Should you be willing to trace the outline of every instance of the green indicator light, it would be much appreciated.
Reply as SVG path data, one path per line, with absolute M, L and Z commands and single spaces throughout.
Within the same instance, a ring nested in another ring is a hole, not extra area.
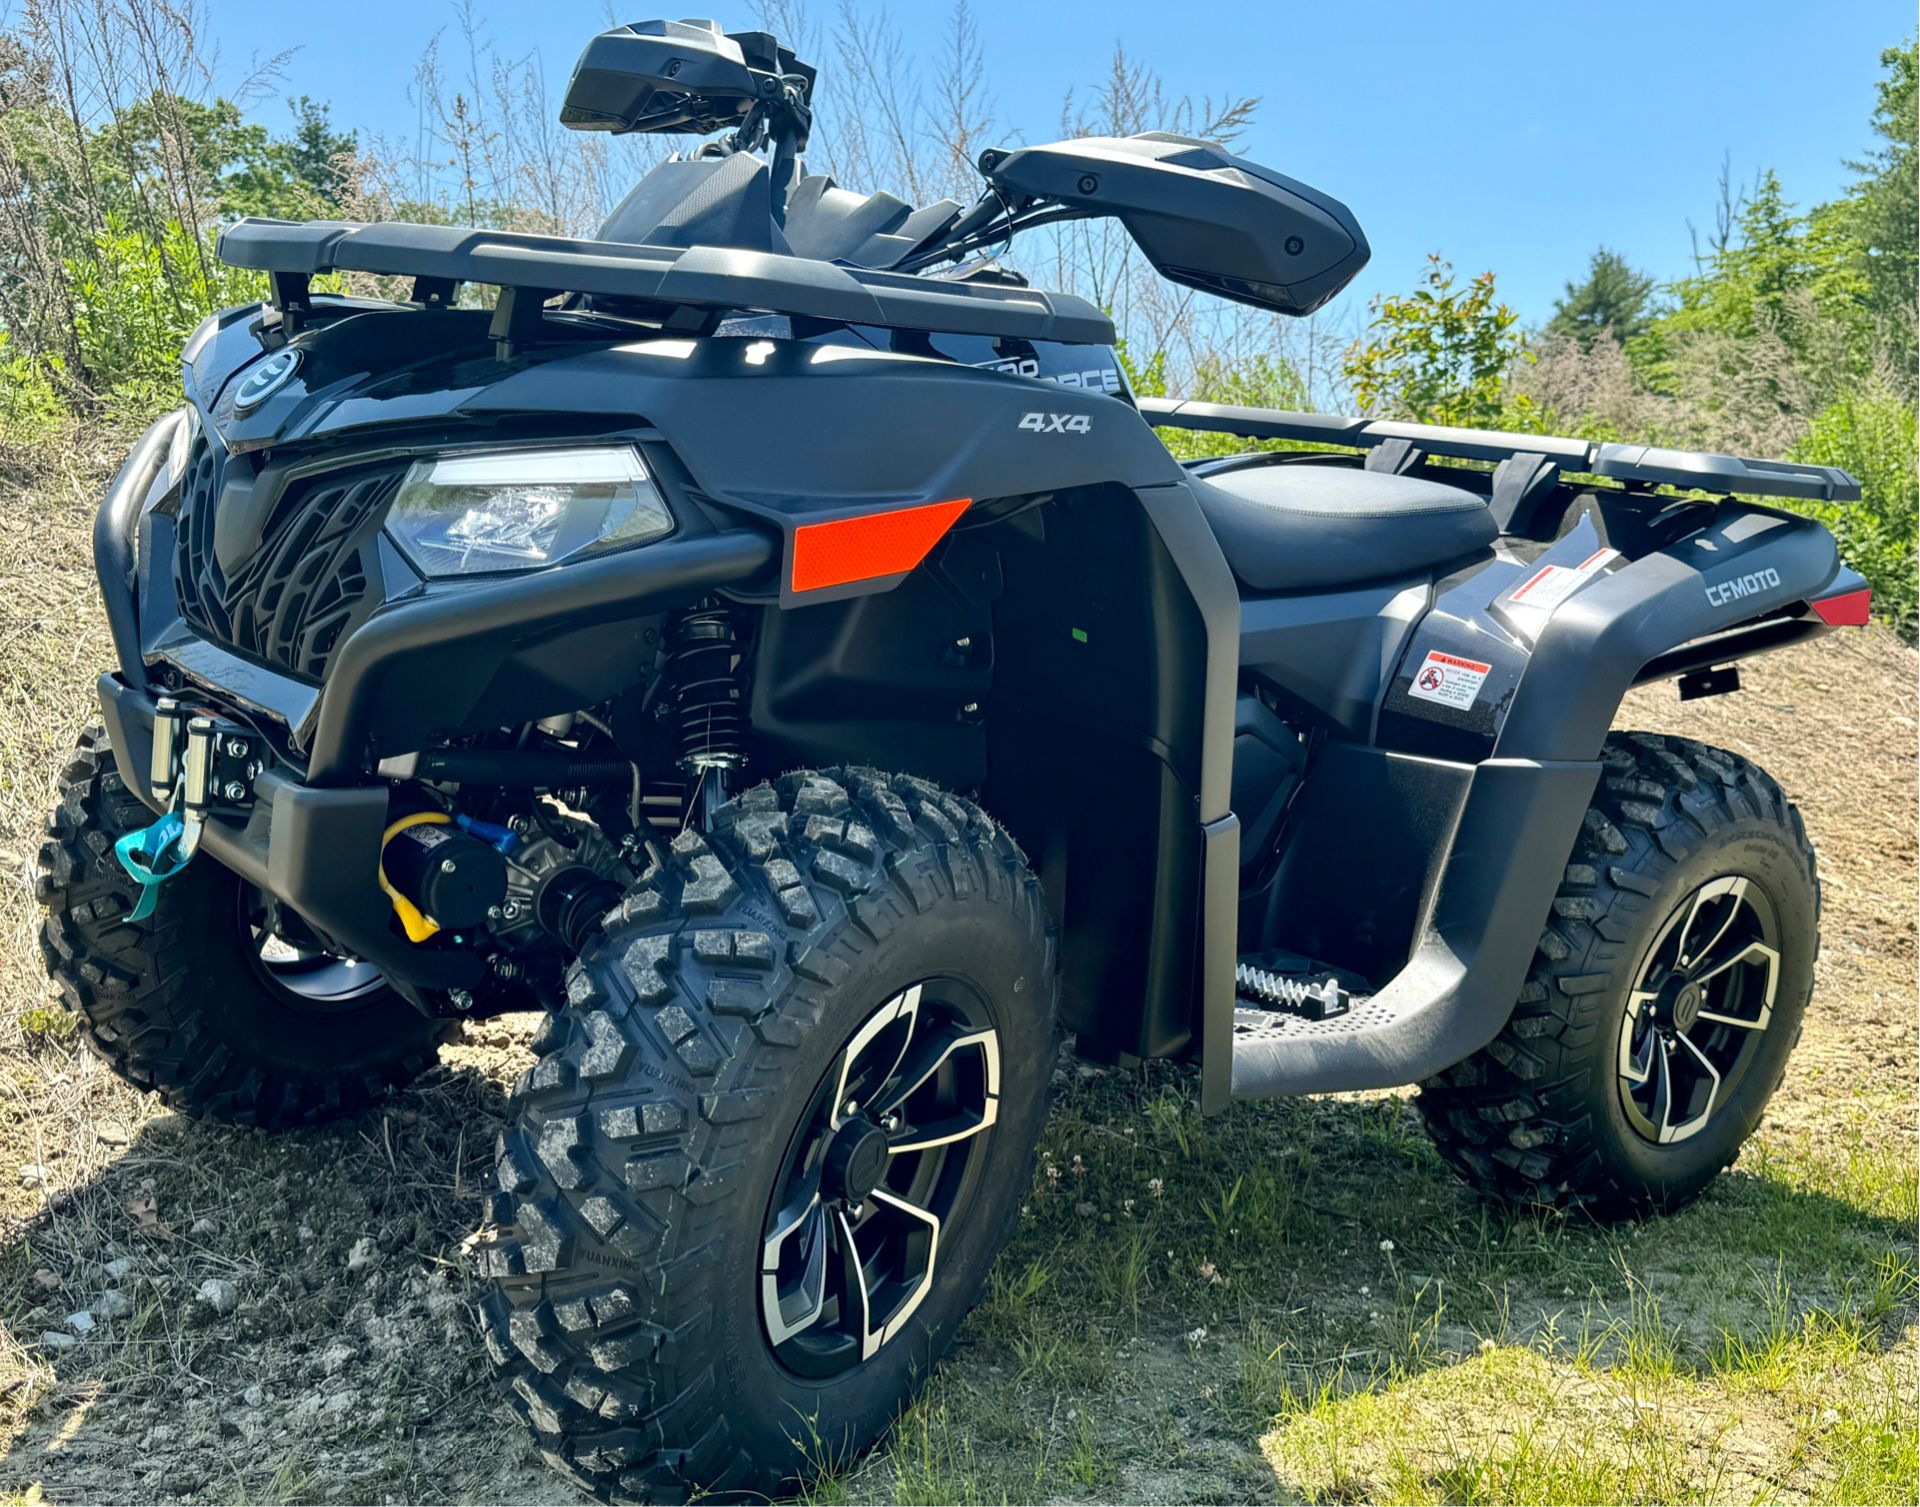
M 1085 630 L 1078 628 L 1072 628 L 1071 633 L 1074 640 L 1083 644 L 1088 642 L 1088 635 Z

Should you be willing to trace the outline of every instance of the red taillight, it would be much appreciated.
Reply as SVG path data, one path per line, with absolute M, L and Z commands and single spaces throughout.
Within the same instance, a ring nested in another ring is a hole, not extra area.
M 914 569 L 971 503 L 966 498 L 800 526 L 793 532 L 791 590 L 798 593 L 902 574 Z
M 1832 626 L 1864 626 L 1870 622 L 1871 588 L 1862 588 L 1811 603 L 1813 610 L 1826 623 Z

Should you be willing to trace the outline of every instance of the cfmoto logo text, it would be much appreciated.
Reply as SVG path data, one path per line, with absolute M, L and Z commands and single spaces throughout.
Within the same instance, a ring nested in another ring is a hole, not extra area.
M 235 395 L 235 410 L 243 413 L 257 406 L 287 383 L 299 366 L 300 352 L 290 349 L 283 349 L 260 363 L 241 383 Z
M 1091 424 L 1090 416 L 1083 414 L 1057 414 L 1037 412 L 1028 412 L 1021 417 L 1018 427 L 1022 430 L 1050 434 L 1086 434 L 1090 432 Z
M 1768 568 L 1705 587 L 1705 596 L 1710 605 L 1719 607 L 1781 586 L 1781 579 L 1777 569 Z

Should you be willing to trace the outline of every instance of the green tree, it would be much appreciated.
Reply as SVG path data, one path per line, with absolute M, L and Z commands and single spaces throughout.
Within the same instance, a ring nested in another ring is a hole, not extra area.
M 1371 304 L 1368 331 L 1345 354 L 1344 371 L 1355 398 L 1365 412 L 1398 418 L 1475 427 L 1494 425 L 1511 412 L 1507 388 L 1509 374 L 1525 348 L 1525 337 L 1511 308 L 1498 300 L 1494 275 L 1490 270 L 1458 286 L 1451 264 L 1437 254 L 1429 256 L 1420 287 L 1407 296 L 1377 296 Z
M 1920 83 L 1920 46 L 1913 40 L 1880 54 L 1885 73 L 1880 81 L 1873 127 L 1882 142 L 1862 161 L 1849 164 L 1860 176 L 1836 211 L 1856 250 L 1858 270 L 1875 336 L 1887 350 L 1889 367 L 1899 373 L 1911 394 L 1916 361 L 1916 285 L 1920 280 L 1920 197 L 1916 181 L 1916 136 L 1920 134 L 1920 111 L 1915 107 Z
M 1674 285 L 1680 302 L 1675 318 L 1677 329 L 1703 329 L 1743 338 L 1767 328 L 1803 352 L 1808 349 L 1814 322 L 1825 321 L 1850 328 L 1863 351 L 1867 344 L 1860 262 L 1845 219 L 1834 206 L 1821 206 L 1803 217 L 1787 199 L 1775 172 L 1763 172 L 1739 213 L 1731 241 L 1711 257 L 1705 274 Z
M 1653 277 L 1636 271 L 1620 254 L 1603 247 L 1593 253 L 1587 277 L 1579 283 L 1567 282 L 1565 296 L 1556 302 L 1554 315 L 1547 325 L 1548 335 L 1577 340 L 1584 346 L 1604 332 L 1621 345 L 1645 332 L 1653 320 L 1651 301 L 1655 285 Z
M 48 396 L 77 407 L 143 410 L 177 396 L 179 340 L 211 309 L 258 297 L 260 278 L 225 267 L 214 254 L 214 231 L 223 219 L 248 214 L 305 219 L 338 213 L 355 136 L 333 131 L 326 107 L 304 96 L 291 102 L 292 129 L 280 136 L 249 120 L 230 99 L 194 99 L 164 87 L 121 96 L 95 90 L 109 105 L 93 120 L 78 94 L 56 89 L 60 67 L 0 34 L 0 324 L 6 336 L 5 360 L 0 360 L 0 420 L 17 429 L 45 410 Z
M 152 221 L 154 231 L 168 219 L 183 217 L 209 223 L 219 215 L 223 178 L 235 164 L 265 149 L 269 137 L 264 127 L 244 122 L 239 105 L 221 98 L 208 103 L 157 90 L 119 111 L 90 134 L 87 143 L 87 169 L 100 194 L 103 210 Z M 166 212 L 176 206 L 180 215 Z
M 311 218 L 337 213 L 347 184 L 346 163 L 358 150 L 357 135 L 333 131 L 328 107 L 304 95 L 289 103 L 296 121 L 291 136 L 269 139 L 264 132 L 245 142 L 236 162 L 220 179 L 221 204 L 225 213 L 290 218 Z

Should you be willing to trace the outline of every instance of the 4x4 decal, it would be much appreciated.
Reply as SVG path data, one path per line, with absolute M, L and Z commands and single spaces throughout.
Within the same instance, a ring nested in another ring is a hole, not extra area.
M 1027 412 L 1021 417 L 1018 426 L 1021 430 L 1051 434 L 1067 433 L 1084 435 L 1090 433 L 1091 419 L 1087 414 L 1057 414 L 1037 412 Z

